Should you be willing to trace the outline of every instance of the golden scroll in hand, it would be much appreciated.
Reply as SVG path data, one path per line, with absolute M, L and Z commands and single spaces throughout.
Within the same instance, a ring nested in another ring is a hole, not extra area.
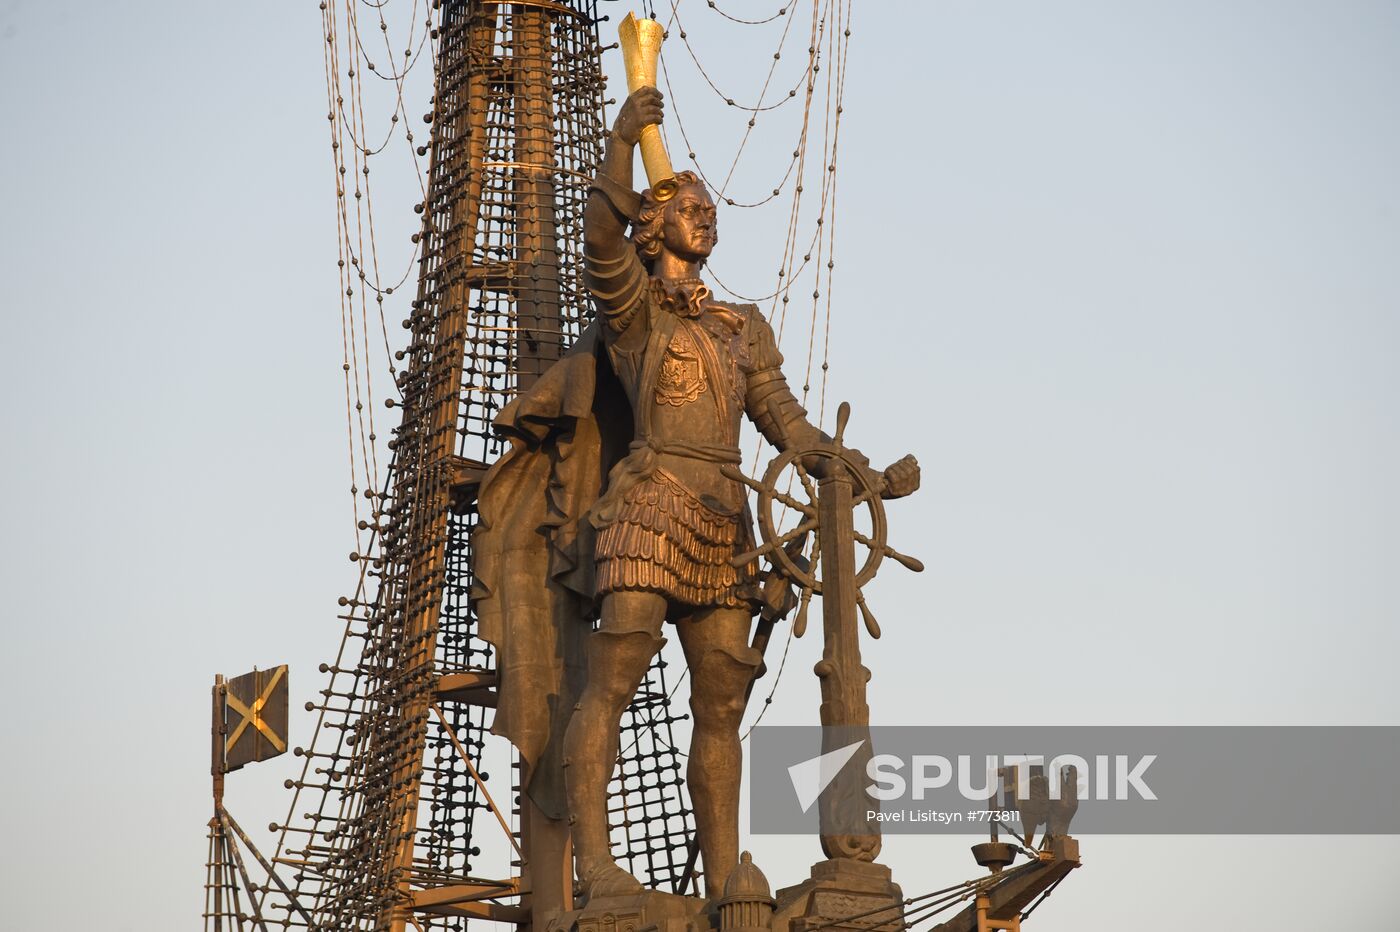
M 629 94 L 643 87 L 656 87 L 658 57 L 664 37 L 664 28 L 654 19 L 638 19 L 630 12 L 619 26 L 619 42 L 626 72 Z M 676 194 L 679 187 L 658 126 L 654 124 L 643 128 L 639 135 L 639 146 L 646 174 L 651 187 L 652 197 L 659 202 L 667 201 Z

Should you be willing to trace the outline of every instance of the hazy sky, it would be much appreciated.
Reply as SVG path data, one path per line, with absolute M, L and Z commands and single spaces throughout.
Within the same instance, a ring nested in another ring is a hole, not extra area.
M 1221 1 L 856 2 L 841 150 L 831 397 L 854 403 L 850 438 L 879 462 L 912 450 L 924 465 L 924 490 L 890 508 L 892 542 L 929 564 L 922 577 L 887 568 L 870 595 L 887 633 L 866 650 L 878 723 L 1395 724 L 1400 572 L 1400 2 Z M 191 929 L 199 920 L 208 801 L 208 686 L 213 675 L 290 662 L 295 710 L 312 693 L 339 636 L 334 599 L 353 585 L 332 187 L 317 2 L 0 2 L 0 275 L 4 288 L 3 478 L 11 497 L 0 555 L 5 591 L 0 878 L 8 930 Z M 1376 897 L 1400 865 L 1400 840 L 1098 837 L 1083 839 L 1085 865 L 1027 925 L 1038 930 L 1227 928 L 1297 931 L 1391 921 L 1392 903 Z M 753 93 L 775 45 L 773 27 L 740 28 L 687 0 L 680 11 L 716 82 Z M 714 270 L 736 289 L 768 290 L 781 248 L 780 215 L 724 210 Z M 892 839 L 886 859 L 910 894 L 975 875 L 965 838 Z M 719 162 L 731 155 L 743 128 L 673 48 L 674 103 Z M 249 829 L 285 816 L 284 761 L 235 775 L 229 806 Z M 770 722 L 814 722 L 816 637 L 795 646 Z M 384 239 L 406 262 L 414 185 L 386 168 L 377 201 Z M 736 190 L 763 193 L 792 147 L 778 120 L 736 173 Z M 759 837 L 749 844 L 776 886 L 796 881 L 814 843 Z M 779 0 L 727 0 L 730 12 L 766 17 Z M 295 716 L 293 741 L 308 740 L 309 716 Z M 1374 793 L 1394 792 L 1395 776 L 1375 774 Z

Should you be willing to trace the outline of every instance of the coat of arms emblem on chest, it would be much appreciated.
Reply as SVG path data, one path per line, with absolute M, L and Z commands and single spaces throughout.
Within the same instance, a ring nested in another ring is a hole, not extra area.
M 682 321 L 676 330 L 667 348 L 656 382 L 655 395 L 657 403 L 680 407 L 694 401 L 707 389 L 706 373 L 696 341 L 705 337 L 691 332 L 690 321 Z

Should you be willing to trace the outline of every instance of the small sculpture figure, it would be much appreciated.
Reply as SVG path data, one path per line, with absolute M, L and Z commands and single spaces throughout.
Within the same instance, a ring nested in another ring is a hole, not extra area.
M 761 658 L 748 639 L 761 599 L 758 561 L 735 567 L 730 560 L 755 548 L 743 487 L 720 470 L 740 463 L 739 428 L 744 415 L 780 450 L 824 439 L 787 386 L 773 331 L 755 306 L 717 301 L 699 276 L 717 241 L 715 203 L 693 172 L 676 174 L 677 191 L 663 203 L 632 190 L 634 147 L 643 128 L 662 122 L 662 94 L 646 86 L 631 94 L 620 109 L 585 211 L 585 280 L 600 313 L 568 354 L 496 418 L 496 427 L 513 445 L 485 478 L 478 503 L 481 524 L 474 541 L 480 632 L 497 647 L 500 682 L 494 731 L 509 736 L 521 752 L 526 792 L 545 817 L 570 819 L 576 872 L 590 898 L 641 892 L 640 883 L 616 864 L 610 852 L 606 791 L 618 754 L 619 719 L 661 645 L 664 622 L 674 622 L 690 672 L 693 731 L 687 780 L 694 807 L 708 897 L 717 898 L 738 861 L 738 806 L 741 764 L 740 721 Z M 919 486 L 919 464 L 908 455 L 872 479 L 887 499 L 907 495 Z

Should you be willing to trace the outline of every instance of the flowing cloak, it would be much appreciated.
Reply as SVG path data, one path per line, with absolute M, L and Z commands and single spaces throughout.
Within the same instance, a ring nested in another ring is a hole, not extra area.
M 562 820 L 567 814 L 562 765 L 562 738 L 586 677 L 585 643 L 592 626 L 594 594 L 594 530 L 586 516 L 600 495 L 609 470 L 626 455 L 633 436 L 633 409 L 613 368 L 614 361 L 596 320 L 587 328 L 569 351 L 494 419 L 494 429 L 512 445 L 484 476 L 478 499 L 479 522 L 472 539 L 478 633 L 496 649 L 497 704 L 492 731 L 509 739 L 521 755 L 529 796 L 547 817 Z M 671 328 L 661 327 L 651 338 L 669 341 Z

